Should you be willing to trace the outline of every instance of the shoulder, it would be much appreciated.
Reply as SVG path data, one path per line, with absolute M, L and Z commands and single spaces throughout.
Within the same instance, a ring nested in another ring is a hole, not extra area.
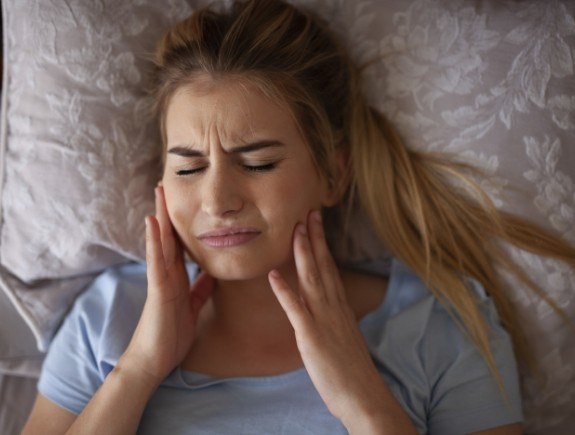
M 449 347 L 459 343 L 469 341 L 458 320 L 434 295 L 420 278 L 405 265 L 394 259 L 391 267 L 384 301 L 377 310 L 367 315 L 365 323 L 371 327 L 366 329 L 377 329 L 379 339 L 389 336 L 406 340 L 411 342 L 415 341 L 422 345 L 429 342 L 434 343 L 443 343 Z M 507 332 L 501 325 L 494 303 L 486 293 L 481 284 L 472 279 L 467 279 L 470 290 L 475 293 L 477 302 L 491 332 L 490 337 L 495 341 L 502 340 L 510 342 L 510 338 Z
M 62 327 L 61 335 L 66 328 L 81 329 L 85 338 L 96 356 L 103 357 L 102 353 L 105 353 L 114 360 L 120 355 L 114 355 L 115 352 L 123 352 L 135 328 L 145 302 L 147 285 L 145 265 L 140 263 L 129 263 L 108 269 L 98 276 L 78 299 Z
M 501 390 L 480 353 L 455 318 L 430 291 L 422 280 L 403 264 L 394 260 L 384 304 L 362 322 L 362 329 L 374 358 L 378 363 L 392 390 L 408 410 L 413 420 L 432 433 L 464 433 L 522 420 L 517 368 L 510 337 L 501 325 L 494 305 L 479 283 L 469 279 L 469 287 L 476 293 L 478 302 L 490 330 L 490 344 L 505 393 Z
M 464 330 L 462 322 L 436 298 L 423 281 L 404 264 L 394 261 L 392 268 L 386 303 L 386 308 L 389 320 L 396 328 L 385 328 L 390 335 L 418 344 L 418 355 L 425 360 L 425 366 L 428 376 L 437 375 L 452 365 L 453 360 L 459 360 L 464 352 L 470 352 L 483 362 L 470 338 Z M 467 279 L 468 286 L 475 295 L 477 303 L 489 329 L 490 344 L 493 352 L 500 355 L 501 359 L 515 365 L 510 336 L 501 324 L 495 305 L 480 283 L 472 279 Z
M 64 346 L 70 346 L 77 342 L 87 349 L 102 366 L 107 366 L 110 371 L 124 351 L 130 340 L 138 322 L 146 299 L 147 289 L 146 264 L 132 262 L 109 268 L 102 272 L 86 289 L 76 300 L 73 307 L 60 328 L 50 348 L 49 353 L 55 353 Z M 188 272 L 191 276 L 195 275 L 196 269 L 195 264 L 187 264 Z
M 127 263 L 107 269 L 97 276 L 81 295 L 76 300 L 56 335 L 50 347 L 49 356 L 66 346 L 80 345 L 85 348 L 98 360 L 104 357 L 111 357 L 114 351 L 123 352 L 122 347 L 127 344 L 137 323 L 145 302 L 147 285 L 145 263 Z
M 121 265 L 109 268 L 96 277 L 96 278 L 76 300 L 71 314 L 90 308 L 89 316 L 95 318 L 102 317 L 111 310 L 113 310 L 122 305 L 141 304 L 145 301 L 147 284 L 145 263 L 127 263 Z

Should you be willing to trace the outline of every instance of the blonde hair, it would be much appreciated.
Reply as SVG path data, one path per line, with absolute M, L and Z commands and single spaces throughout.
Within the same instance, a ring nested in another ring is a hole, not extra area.
M 346 200 L 348 206 L 358 202 L 369 218 L 373 227 L 388 250 L 421 277 L 429 288 L 454 316 L 480 351 L 495 377 L 499 379 L 489 343 L 489 331 L 467 277 L 478 280 L 494 301 L 503 324 L 511 335 L 518 360 L 534 365 L 517 316 L 498 274 L 499 267 L 509 271 L 546 302 L 567 321 L 571 322 L 552 299 L 542 291 L 508 255 L 502 241 L 539 255 L 555 257 L 575 268 L 575 248 L 551 233 L 518 217 L 499 211 L 474 179 L 475 169 L 446 156 L 407 149 L 394 129 L 381 113 L 369 106 L 360 89 L 360 72 L 324 26 L 309 15 L 279 0 L 251 0 L 244 2 L 238 1 L 224 14 L 203 8 L 169 30 L 160 42 L 156 54 L 157 78 L 156 93 L 162 136 L 165 144 L 165 110 L 174 91 L 205 73 L 214 79 L 234 77 L 247 80 L 267 95 L 287 104 L 308 144 L 316 166 L 325 177 L 334 178 L 332 159 L 335 149 L 342 149 L 350 157 L 351 181 Z

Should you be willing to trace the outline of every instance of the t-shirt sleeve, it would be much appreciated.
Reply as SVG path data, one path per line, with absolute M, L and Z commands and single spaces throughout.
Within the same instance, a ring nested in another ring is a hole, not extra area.
M 429 377 L 431 393 L 428 408 L 427 426 L 430 434 L 460 434 L 478 431 L 523 421 L 517 368 L 510 338 L 507 332 L 502 328 L 491 300 L 486 297 L 482 303 L 482 309 L 485 313 L 490 330 L 490 344 L 500 381 L 499 383 L 476 347 L 445 310 L 436 306 L 437 313 L 430 319 L 428 326 L 428 342 L 422 347 L 427 360 L 425 367 Z
M 103 379 L 96 360 L 95 333 L 94 327 L 98 319 L 91 318 L 97 313 L 92 306 L 90 298 L 80 298 L 66 318 L 53 341 L 44 362 L 38 386 L 39 392 L 48 399 L 65 409 L 75 414 L 79 414 L 84 408 L 102 383 Z M 90 313 L 90 316 L 86 316 L 86 312 Z
M 389 288 L 384 313 L 389 314 L 376 334 L 376 316 L 365 325 L 372 334 L 366 337 L 371 350 L 389 387 L 408 414 L 420 433 L 445 435 L 470 433 L 523 421 L 517 368 L 510 337 L 501 325 L 493 303 L 481 286 L 474 281 L 469 281 L 477 294 L 490 331 L 489 336 L 491 349 L 501 381 L 499 385 L 479 351 L 439 301 L 430 293 L 421 280 L 403 266 L 396 266 Z
M 48 399 L 65 409 L 76 414 L 80 414 L 115 365 L 127 346 L 136 326 L 145 301 L 146 289 L 145 266 L 140 264 L 129 264 L 109 269 L 100 275 L 77 300 L 61 326 L 51 345 L 43 365 L 38 387 L 39 392 Z

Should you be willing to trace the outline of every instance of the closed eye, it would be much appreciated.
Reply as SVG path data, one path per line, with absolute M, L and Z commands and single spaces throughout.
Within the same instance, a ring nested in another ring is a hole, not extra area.
M 175 175 L 182 176 L 197 174 L 203 172 L 206 168 L 207 167 L 198 167 L 200 168 L 186 169 L 177 170 Z
M 272 162 L 274 163 L 269 163 L 261 165 L 250 165 L 242 164 L 241 167 L 245 170 L 249 172 L 264 172 L 273 170 L 277 166 L 277 162 Z M 177 176 L 183 176 L 194 175 L 199 174 L 203 172 L 207 169 L 207 166 L 202 166 L 202 167 L 187 169 L 180 169 L 175 172 Z
M 276 162 L 262 165 L 242 165 L 245 170 L 252 172 L 262 172 L 269 171 L 273 170 L 276 166 Z

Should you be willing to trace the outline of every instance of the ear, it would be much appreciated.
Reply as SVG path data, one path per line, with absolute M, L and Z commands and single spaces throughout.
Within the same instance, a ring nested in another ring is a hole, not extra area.
M 322 205 L 325 207 L 330 207 L 339 203 L 347 190 L 351 179 L 351 173 L 349 165 L 349 159 L 347 153 L 340 149 L 335 151 L 331 164 L 332 166 L 332 178 L 326 181 L 327 184 L 326 189 L 326 194 Z

